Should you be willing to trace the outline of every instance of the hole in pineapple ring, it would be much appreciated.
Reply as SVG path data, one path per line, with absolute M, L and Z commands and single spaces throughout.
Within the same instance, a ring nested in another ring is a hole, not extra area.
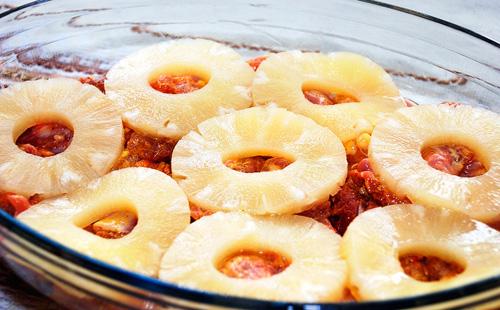
M 483 155 L 483 154 L 476 152 L 471 148 L 457 141 L 453 141 L 453 139 L 441 138 L 443 139 L 435 139 L 424 144 L 420 151 L 422 158 L 426 161 L 428 165 L 437 170 L 453 175 L 464 177 L 474 177 L 479 176 L 487 172 L 488 168 L 486 166 L 487 161 Z M 476 145 L 473 141 L 472 143 L 464 143 L 468 145 Z
M 54 114 L 46 114 L 44 115 L 34 115 L 30 117 L 25 117 L 24 120 L 18 122 L 14 128 L 13 133 L 13 142 L 23 151 L 30 154 L 42 157 L 48 157 L 56 155 L 63 152 L 68 148 L 72 141 L 74 133 L 73 127 L 65 116 Z
M 245 173 L 251 173 L 275 171 L 283 169 L 295 161 L 292 156 L 278 152 L 254 151 L 256 152 L 247 151 L 242 152 L 235 152 L 232 154 L 224 156 L 223 162 L 225 166 L 233 170 Z
M 333 87 L 321 82 L 315 81 L 309 81 L 302 84 L 302 91 L 305 98 L 310 102 L 314 104 L 321 105 L 332 105 L 344 103 L 355 102 L 360 102 L 355 96 L 351 94 L 346 91 Z
M 415 248 L 406 250 L 401 252 L 399 256 L 399 262 L 405 273 L 409 276 L 418 281 L 425 282 L 431 282 L 449 279 L 456 276 L 464 271 L 466 265 L 461 257 L 454 255 L 442 248 L 437 249 L 422 246 Z
M 200 89 L 207 85 L 210 79 L 210 75 L 207 70 L 197 67 L 196 68 L 191 65 L 175 64 L 170 65 L 157 69 L 151 74 L 148 80 L 151 87 L 160 92 L 167 94 L 183 94 L 192 92 Z
M 273 251 L 263 250 L 254 250 L 244 249 L 233 252 L 222 259 L 218 265 L 217 268 L 220 272 L 229 277 L 233 278 L 254 280 L 273 276 L 282 272 L 291 264 L 291 260 L 282 254 Z
M 138 220 L 137 213 L 132 204 L 126 201 L 116 201 L 113 203 L 106 203 L 97 208 L 91 208 L 86 210 L 75 217 L 73 221 L 76 226 L 105 239 L 118 239 L 130 234 L 137 224 Z

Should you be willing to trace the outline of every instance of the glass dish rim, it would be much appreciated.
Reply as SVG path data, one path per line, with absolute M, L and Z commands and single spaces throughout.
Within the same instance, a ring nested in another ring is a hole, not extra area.
M 122 269 L 80 253 L 48 238 L 12 217 L 0 208 L 0 226 L 10 231 L 30 244 L 66 261 L 79 267 L 118 282 L 122 282 L 131 286 L 145 291 L 182 299 L 187 301 L 212 305 L 247 308 L 251 307 L 268 308 L 302 308 L 306 306 L 334 307 L 354 309 L 376 309 L 424 306 L 448 301 L 500 287 L 500 275 L 495 276 L 465 285 L 431 293 L 381 301 L 347 302 L 321 303 L 307 303 L 264 300 L 226 295 L 188 288 Z M 357 1 L 397 11 L 425 19 L 443 26 L 456 30 L 473 37 L 500 49 L 500 42 L 494 40 L 467 28 L 427 14 L 394 5 L 373 0 L 355 0 Z M 52 1 L 53 0 L 37 0 L 6 11 L 0 14 L 0 19 L 25 8 Z M 470 307 L 485 301 L 483 300 L 469 302 L 459 307 Z M 34 251 L 27 246 L 17 243 L 33 255 L 40 256 L 41 254 Z M 136 293 L 140 298 L 152 300 L 152 296 Z M 488 301 L 500 297 L 500 294 L 488 297 Z M 126 289 L 120 289 L 129 295 L 131 292 Z M 96 281 L 93 277 L 86 276 L 91 281 Z M 110 286 L 107 282 L 99 281 L 104 285 Z M 84 276 L 77 271 L 78 276 Z M 51 263 L 57 263 L 53 259 Z

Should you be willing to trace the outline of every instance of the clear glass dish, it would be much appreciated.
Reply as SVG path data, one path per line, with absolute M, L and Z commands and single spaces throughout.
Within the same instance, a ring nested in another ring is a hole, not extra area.
M 5 86 L 14 82 L 52 76 L 63 76 L 77 78 L 88 76 L 101 77 L 114 62 L 133 51 L 155 42 L 186 37 L 207 38 L 227 44 L 248 58 L 271 52 L 295 49 L 326 52 L 346 50 L 366 55 L 384 67 L 392 76 L 404 96 L 421 104 L 456 101 L 485 107 L 499 113 L 500 69 L 496 62 L 500 57 L 500 44 L 469 30 L 425 15 L 372 1 L 315 0 L 294 2 L 284 0 L 186 1 L 123 0 L 73 1 L 40 1 L 0 14 L 0 85 Z M 249 308 L 309 308 L 330 307 L 342 309 L 438 308 L 494 308 L 500 305 L 500 275 L 461 287 L 415 297 L 376 302 L 313 304 L 274 302 L 232 297 L 188 289 L 116 268 L 78 253 L 48 239 L 0 211 L 0 258 L 17 274 L 44 294 L 70 308 L 145 308 L 149 309 L 169 307 L 188 308 L 226 307 Z

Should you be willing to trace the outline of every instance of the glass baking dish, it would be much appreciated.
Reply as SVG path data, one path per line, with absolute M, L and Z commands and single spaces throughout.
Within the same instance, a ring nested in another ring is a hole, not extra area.
M 498 113 L 500 109 L 496 102 L 500 97 L 500 70 L 496 63 L 500 55 L 500 44 L 462 27 L 426 15 L 373 1 L 314 0 L 297 2 L 283 0 L 185 1 L 124 0 L 120 1 L 40 1 L 0 14 L 0 87 L 19 81 L 58 76 L 78 78 L 87 76 L 100 77 L 120 58 L 147 45 L 166 40 L 182 38 L 206 38 L 229 45 L 248 58 L 268 53 L 295 49 L 326 52 L 345 50 L 363 54 L 381 65 L 389 72 L 404 96 L 420 104 L 454 101 L 485 107 Z M 102 308 L 120 309 L 139 308 L 302 308 L 313 309 L 324 307 L 343 309 L 445 308 L 494 308 L 500 305 L 500 275 L 461 287 L 420 296 L 377 302 L 307 304 L 267 301 L 233 297 L 188 289 L 120 269 L 78 253 L 52 241 L 0 211 L 0 258 L 20 277 L 43 293 L 64 306 L 77 309 Z

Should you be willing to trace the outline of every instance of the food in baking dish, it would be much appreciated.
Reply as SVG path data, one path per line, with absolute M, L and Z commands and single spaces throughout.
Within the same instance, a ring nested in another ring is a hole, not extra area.
M 165 42 L 145 48 L 123 59 L 113 66 L 107 74 L 105 85 L 107 96 L 123 109 L 123 118 L 128 127 L 151 135 L 180 138 L 196 127 L 201 121 L 228 111 L 246 108 L 251 105 L 250 90 L 254 72 L 240 55 L 227 46 L 209 40 L 183 40 Z
M 338 138 L 330 131 L 305 117 L 289 112 L 285 109 L 254 107 L 210 119 L 199 124 L 196 131 L 192 131 L 180 140 L 173 151 L 172 166 L 173 176 L 189 197 L 190 203 L 209 211 L 244 211 L 251 214 L 292 214 L 302 212 L 311 206 L 328 200 L 330 195 L 334 195 L 343 183 L 347 172 L 347 162 L 344 147 Z M 271 157 L 263 163 L 263 169 L 270 165 L 271 158 L 279 159 L 287 162 L 287 166 L 247 173 L 230 168 L 243 160 L 257 162 L 256 156 Z
M 19 215 L 18 219 L 57 241 L 88 255 L 120 267 L 151 276 L 157 276 L 162 255 L 179 232 L 189 225 L 190 219 L 188 202 L 186 196 L 179 187 L 168 175 L 152 169 L 135 167 L 115 171 L 95 180 L 67 195 L 43 201 Z M 119 223 L 128 223 L 127 227 L 120 227 L 125 234 L 112 230 L 118 225 L 111 223 L 106 227 L 102 219 L 117 212 L 130 215 Z M 102 234 L 107 231 L 108 235 Z
M 0 187 L 2 192 L 14 192 L 28 197 L 37 194 L 49 197 L 67 193 L 88 182 L 108 172 L 121 152 L 123 145 L 123 128 L 119 110 L 109 99 L 95 88 L 70 79 L 53 79 L 19 83 L 1 91 L 0 96 L 0 142 L 2 146 L 0 153 Z
M 389 75 L 371 60 L 351 53 L 330 54 L 293 52 L 265 55 L 246 62 L 228 47 L 206 40 L 180 40 L 147 47 L 121 60 L 109 71 L 106 79 L 81 79 L 100 88 L 107 96 L 90 86 L 62 79 L 21 83 L 1 92 L 0 96 L 15 107 L 25 103 L 24 97 L 10 95 L 19 88 L 30 94 L 32 85 L 70 86 L 71 111 L 62 111 L 53 118 L 35 118 L 12 129 L 0 125 L 10 149 L 32 161 L 66 158 L 80 131 L 65 114 L 93 121 L 85 137 L 109 151 L 104 169 L 72 187 L 55 192 L 24 189 L 14 175 L 7 179 L 0 177 L 0 207 L 58 241 L 111 264 L 190 287 L 239 296 L 290 301 L 327 301 L 383 299 L 424 293 L 499 274 L 495 265 L 473 266 L 483 258 L 498 261 L 498 231 L 477 221 L 496 226 L 500 212 L 498 165 L 498 115 L 478 108 L 456 105 L 406 107 Z M 41 116 L 38 97 L 29 95 L 30 107 L 21 112 Z M 467 250 L 467 259 L 445 246 L 449 238 Z M 401 279 L 427 289 L 391 288 Z M 118 128 L 112 141 L 105 140 L 101 127 Z M 104 117 L 82 98 L 116 114 Z M 10 158 L 0 151 L 0 169 L 8 169 Z M 423 241 L 403 249 L 397 246 L 410 239 Z M 9 108 L 1 105 L 0 118 L 10 117 Z M 78 158 L 91 165 L 98 156 Z M 54 100 L 52 105 L 68 107 L 66 102 Z M 380 241 L 381 247 L 369 243 L 371 237 Z M 482 252 L 484 243 L 491 251 Z M 388 263 L 377 264 L 376 258 Z
M 370 210 L 357 217 L 348 228 L 342 240 L 342 251 L 348 265 L 351 291 L 360 300 L 385 299 L 421 294 L 458 286 L 472 282 L 478 279 L 497 275 L 500 271 L 500 265 L 493 263 L 499 260 L 500 235 L 496 230 L 459 212 L 444 208 L 432 208 L 411 204 L 406 205 L 394 205 Z

